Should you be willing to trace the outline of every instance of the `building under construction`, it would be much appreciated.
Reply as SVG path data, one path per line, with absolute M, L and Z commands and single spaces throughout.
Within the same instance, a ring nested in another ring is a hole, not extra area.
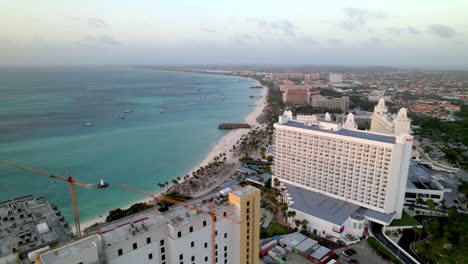
M 230 263 L 259 264 L 260 191 L 252 186 L 246 186 L 230 191 L 228 199 L 225 195 L 217 193 L 173 206 L 167 211 L 162 213 L 155 209 L 151 209 L 108 223 L 101 225 L 83 237 L 56 249 L 40 254 L 40 263 L 46 264 L 107 263 L 157 263 L 161 264 L 178 263 Z
M 69 226 L 56 205 L 52 205 L 43 197 L 36 199 L 31 195 L 0 202 L 0 263 L 31 263 L 34 259 L 34 252 L 48 247 L 51 248 L 65 242 L 69 241 L 71 232 Z

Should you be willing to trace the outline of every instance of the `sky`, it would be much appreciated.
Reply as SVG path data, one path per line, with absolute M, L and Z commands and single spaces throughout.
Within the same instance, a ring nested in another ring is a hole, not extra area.
M 77 1 L 63 0 L 0 0 L 0 65 L 141 64 L 168 65 L 199 64 L 220 64 L 279 65 L 284 64 L 311 65 L 396 66 L 407 67 L 468 68 L 468 0 L 360 0 L 356 1 L 336 0 L 316 1 L 232 0 L 81 0 Z

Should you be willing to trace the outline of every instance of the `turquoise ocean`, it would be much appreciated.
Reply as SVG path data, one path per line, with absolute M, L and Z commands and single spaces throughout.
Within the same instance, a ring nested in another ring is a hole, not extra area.
M 256 99 L 248 96 L 260 96 L 260 89 L 249 89 L 256 83 L 252 80 L 240 77 L 180 72 L 170 72 L 128 67 L 39 67 L 35 68 L 0 68 L 0 160 L 6 160 L 52 173 L 65 176 L 68 169 L 77 180 L 95 184 L 102 178 L 111 185 L 105 189 L 86 189 L 77 187 L 77 192 L 80 217 L 82 222 L 100 215 L 106 215 L 109 210 L 146 198 L 141 195 L 122 188 L 117 184 L 128 184 L 147 191 L 155 192 L 159 191 L 158 183 L 168 181 L 185 174 L 205 158 L 209 151 L 227 132 L 216 128 L 218 124 L 224 122 L 241 122 L 255 107 Z M 52 203 L 57 204 L 70 223 L 72 219 L 71 201 L 68 184 L 28 172 L 0 165 L 0 201 L 31 194 L 37 197 L 44 196 Z M 134 112 L 124 114 L 128 108 Z M 94 123 L 87 128 L 84 123 Z

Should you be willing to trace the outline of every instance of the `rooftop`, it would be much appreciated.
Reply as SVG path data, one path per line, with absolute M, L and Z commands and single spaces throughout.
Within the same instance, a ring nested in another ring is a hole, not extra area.
M 318 124 L 314 124 L 307 126 L 302 122 L 295 121 L 290 119 L 288 122 L 280 125 L 285 126 L 310 130 L 321 132 L 334 135 L 338 135 L 352 137 L 361 139 L 374 141 L 386 143 L 395 144 L 397 139 L 393 136 L 379 134 L 371 132 L 355 130 L 349 130 L 344 128 L 337 131 L 333 131 L 320 128 Z
M 319 243 L 317 241 L 310 238 L 307 238 L 294 248 L 301 252 L 305 252 L 312 248 Z
M 0 257 L 17 252 L 21 255 L 46 246 L 53 246 L 59 243 L 63 243 L 70 240 L 69 234 L 70 232 L 68 225 L 56 206 L 50 205 L 44 197 L 36 199 L 31 195 L 11 200 L 0 202 Z
M 284 237 L 280 239 L 280 243 L 282 243 L 289 247 L 293 248 L 298 245 L 305 240 L 306 240 L 307 237 L 304 235 L 298 232 L 294 232 L 294 233 L 289 234 Z
M 350 217 L 358 219 L 362 216 L 374 220 L 390 223 L 396 213 L 390 214 L 382 213 L 362 207 L 358 205 L 334 198 L 315 192 L 289 184 L 285 184 L 287 191 L 292 199 L 293 203 L 289 207 L 294 209 L 314 216 L 340 226 Z
M 328 254 L 331 250 L 323 246 L 321 246 L 318 248 L 309 255 L 315 259 L 319 260 L 321 259 Z

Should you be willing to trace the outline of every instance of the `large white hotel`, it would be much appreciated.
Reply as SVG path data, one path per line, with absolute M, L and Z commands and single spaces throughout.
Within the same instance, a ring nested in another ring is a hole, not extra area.
M 298 116 L 294 119 L 291 112 L 287 111 L 274 126 L 275 130 L 274 152 L 275 156 L 274 177 L 280 180 L 285 190 L 284 198 L 289 204 L 290 210 L 296 211 L 296 219 L 305 219 L 309 221 L 311 231 L 319 235 L 328 236 L 332 239 L 338 240 L 346 234 L 351 234 L 357 237 L 361 236 L 368 220 L 388 224 L 395 218 L 401 218 L 413 138 L 407 133 L 389 134 L 358 130 L 351 113 L 344 124 L 333 122 L 327 114 L 324 120 L 319 120 L 314 116 Z

